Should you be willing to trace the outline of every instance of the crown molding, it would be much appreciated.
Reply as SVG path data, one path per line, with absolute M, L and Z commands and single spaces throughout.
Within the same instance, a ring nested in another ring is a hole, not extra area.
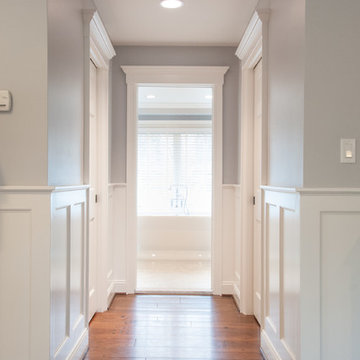
M 261 41 L 262 37 L 262 28 L 263 24 L 267 23 L 269 19 L 270 10 L 266 8 L 256 9 L 248 25 L 240 43 L 235 53 L 237 57 L 241 60 L 247 58 L 249 54 L 253 51 L 254 47 Z
M 109 60 L 116 55 L 114 48 L 108 35 L 101 19 L 97 11 L 95 11 L 90 21 L 90 37 L 98 50 L 99 50 L 103 58 Z

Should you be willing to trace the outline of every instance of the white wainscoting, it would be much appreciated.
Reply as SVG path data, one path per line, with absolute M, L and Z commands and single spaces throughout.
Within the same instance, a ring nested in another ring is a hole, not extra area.
M 88 250 L 87 241 L 87 189 L 80 189 L 66 190 L 56 189 L 51 196 L 51 311 L 51 334 L 50 359 L 80 359 L 88 345 L 87 299 L 87 254 Z
M 240 312 L 241 306 L 240 308 L 241 302 L 241 292 L 240 294 L 241 285 L 240 280 L 241 282 L 241 189 L 240 185 L 234 185 L 234 271 L 233 292 L 232 294 L 234 298 L 236 304 Z
M 360 359 L 360 350 L 358 343 L 360 336 L 360 224 L 360 189 L 305 189 L 289 189 L 269 187 L 263 187 L 264 195 L 265 228 L 264 237 L 265 252 L 264 261 L 264 304 L 265 320 L 261 335 L 261 346 L 267 360 L 331 360 L 344 359 L 351 360 Z
M 222 205 L 222 274 L 222 294 L 233 295 L 234 290 L 235 270 L 234 272 L 235 256 L 235 205 L 236 185 L 230 184 L 223 184 Z
M 300 189 L 301 195 L 301 232 L 302 236 L 301 251 L 302 256 L 301 283 L 301 360 L 335 360 L 342 359 L 351 360 L 360 359 L 360 349 L 359 345 L 360 331 L 360 189 Z
M 86 273 L 87 259 L 87 240 L 86 236 L 87 222 L 87 186 L 82 186 L 57 188 L 48 186 L 42 187 L 0 187 L 0 359 L 23 360 L 80 359 L 86 350 L 88 345 L 86 314 L 87 277 Z
M 109 297 L 109 303 L 111 300 L 114 293 L 126 293 L 126 189 L 127 191 L 126 184 L 122 183 L 111 183 L 109 186 L 109 238 L 111 243 L 112 255 L 111 253 L 113 267 L 110 279 L 108 279 L 110 292 Z
M 264 300 L 263 305 L 263 326 L 261 338 L 261 344 L 263 352 L 268 360 L 291 360 L 300 359 L 300 319 L 299 315 L 300 285 L 300 231 L 299 222 L 300 218 L 299 195 L 296 191 L 283 191 L 279 189 L 264 189 L 264 241 L 263 266 L 264 270 L 263 285 Z
M 48 360 L 50 339 L 49 325 L 50 321 L 50 293 L 49 289 L 50 277 L 49 271 L 50 267 L 50 188 L 40 188 L 0 187 L 0 359 L 23 360 Z

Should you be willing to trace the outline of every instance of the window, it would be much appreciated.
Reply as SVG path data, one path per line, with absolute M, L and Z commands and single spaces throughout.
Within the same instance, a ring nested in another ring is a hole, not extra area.
M 146 121 L 138 121 L 138 215 L 179 216 L 211 216 L 212 187 L 212 132 L 211 121 L 163 121 Z

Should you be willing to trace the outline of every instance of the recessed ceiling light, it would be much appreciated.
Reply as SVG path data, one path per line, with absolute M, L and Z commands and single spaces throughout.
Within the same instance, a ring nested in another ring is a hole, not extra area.
M 211 99 L 214 97 L 211 95 L 205 95 L 205 99 Z
M 150 94 L 145 97 L 148 99 L 154 99 L 157 97 L 155 95 L 151 94 Z
M 173 9 L 178 8 L 184 5 L 183 1 L 179 0 L 164 0 L 162 1 L 161 2 L 161 6 L 165 8 Z

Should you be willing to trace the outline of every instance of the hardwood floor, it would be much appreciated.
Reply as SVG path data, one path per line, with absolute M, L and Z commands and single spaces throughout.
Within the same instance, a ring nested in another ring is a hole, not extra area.
M 253 316 L 245 316 L 239 313 L 232 298 L 227 296 L 187 296 L 165 295 L 116 295 L 108 312 L 96 314 L 90 325 L 90 347 L 85 359 L 93 360 L 102 359 L 152 359 L 206 359 L 237 360 L 263 360 L 259 350 L 259 327 Z

